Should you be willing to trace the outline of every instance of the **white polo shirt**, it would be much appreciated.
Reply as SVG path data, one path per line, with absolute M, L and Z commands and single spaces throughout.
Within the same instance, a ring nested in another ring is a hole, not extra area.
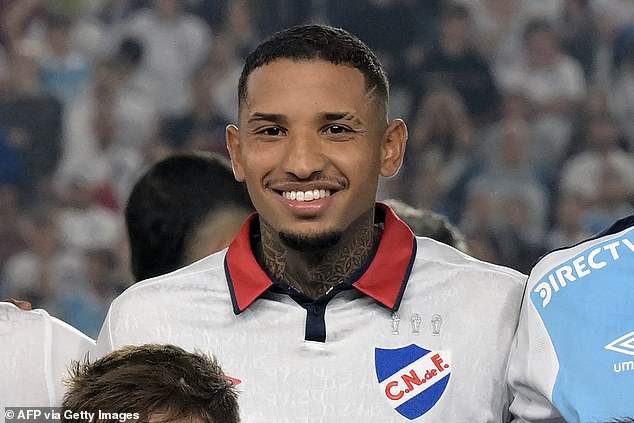
M 0 302 L 0 407 L 32 407 L 59 406 L 65 390 L 62 380 L 67 376 L 67 366 L 74 360 L 83 360 L 85 355 L 96 346 L 93 340 L 68 324 L 50 315 L 44 310 L 23 311 L 11 303 Z
M 521 422 L 563 422 L 562 415 L 568 423 L 589 422 L 607 422 L 619 418 L 634 418 L 634 308 L 632 304 L 634 297 L 634 216 L 618 221 L 613 227 L 596 237 L 571 247 L 548 253 L 533 269 L 528 280 L 517 338 L 513 348 L 508 382 L 515 394 L 512 410 Z
M 135 284 L 113 302 L 97 342 L 100 353 L 128 344 L 164 342 L 216 355 L 227 375 L 239 379 L 239 403 L 244 423 L 283 422 L 398 422 L 414 420 L 429 422 L 501 422 L 507 419 L 508 398 L 505 377 L 509 347 L 515 332 L 525 277 L 512 270 L 478 261 L 448 246 L 425 238 L 415 238 L 407 226 L 384 205 L 377 205 L 377 215 L 385 226 L 376 255 L 352 278 L 343 282 L 314 302 L 269 277 L 257 263 L 251 249 L 251 240 L 258 227 L 257 215 L 250 218 L 229 248 L 173 273 Z

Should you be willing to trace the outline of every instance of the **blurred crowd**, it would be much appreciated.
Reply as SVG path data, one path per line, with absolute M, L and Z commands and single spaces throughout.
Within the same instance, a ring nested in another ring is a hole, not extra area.
M 347 29 L 369 44 L 382 59 L 391 81 L 390 115 L 405 118 L 409 125 L 409 142 L 404 167 L 396 178 L 381 181 L 379 199 L 392 198 L 445 215 L 462 231 L 472 255 L 526 272 L 543 252 L 575 243 L 605 228 L 613 220 L 634 212 L 634 1 L 623 0 L 315 0 L 1 0 L 0 15 L 0 296 L 26 299 L 95 337 L 111 299 L 132 283 L 122 212 L 132 184 L 147 166 L 173 152 L 195 149 L 225 155 L 224 126 L 236 120 L 238 78 L 244 57 L 259 41 L 278 29 L 302 23 L 326 23 Z

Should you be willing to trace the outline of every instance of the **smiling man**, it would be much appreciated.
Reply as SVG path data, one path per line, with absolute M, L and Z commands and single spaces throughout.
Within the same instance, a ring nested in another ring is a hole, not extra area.
M 396 120 L 388 124 L 386 115 L 387 87 L 377 63 L 373 69 L 368 61 L 367 79 L 359 69 L 322 60 L 299 60 L 295 58 L 282 58 L 266 63 L 264 57 L 256 56 L 247 62 L 240 86 L 240 120 L 242 127 L 228 126 L 227 137 L 236 179 L 246 181 L 250 196 L 260 216 L 261 237 L 255 249 L 258 260 L 272 275 L 313 299 L 323 295 L 330 287 L 352 275 L 376 249 L 380 237 L 381 227 L 374 225 L 374 204 L 379 174 L 392 177 L 401 165 L 407 134 L 404 121 Z M 311 46 L 295 45 L 291 38 L 284 51 L 296 49 L 295 56 L 310 56 Z M 353 53 L 342 48 L 342 60 Z
M 512 270 L 479 261 L 432 239 L 414 237 L 410 229 L 385 205 L 374 203 L 379 176 L 392 177 L 401 166 L 408 132 L 403 120 L 387 120 L 388 82 L 379 60 L 360 40 L 342 30 L 320 25 L 307 25 L 278 32 L 248 56 L 239 82 L 239 125 L 227 127 L 227 142 L 236 179 L 245 182 L 257 213 L 249 218 L 229 248 L 173 273 L 136 284 L 114 301 L 97 343 L 102 352 L 130 343 L 167 342 L 215 355 L 226 372 L 239 380 L 242 417 L 244 422 L 399 422 L 424 417 L 427 422 L 503 422 L 509 420 L 507 391 L 504 380 L 509 348 L 516 327 L 525 277 Z

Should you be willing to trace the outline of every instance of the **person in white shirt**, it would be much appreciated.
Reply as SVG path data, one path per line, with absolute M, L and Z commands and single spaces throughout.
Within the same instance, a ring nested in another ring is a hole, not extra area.
M 203 20 L 195 15 L 185 12 L 182 0 L 153 0 L 150 7 L 139 10 L 123 23 L 118 34 L 121 38 L 126 37 L 136 38 L 141 44 L 144 52 L 139 71 L 140 75 L 152 83 L 152 91 L 155 97 L 157 112 L 162 116 L 177 116 L 185 113 L 191 105 L 190 93 L 188 89 L 188 81 L 195 70 L 207 59 L 212 38 L 210 30 Z

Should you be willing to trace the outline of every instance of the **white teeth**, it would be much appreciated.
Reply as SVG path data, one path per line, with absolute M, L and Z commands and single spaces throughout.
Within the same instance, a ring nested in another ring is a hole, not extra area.
M 281 194 L 287 199 L 295 201 L 310 201 L 319 199 L 327 197 L 331 195 L 330 190 L 322 189 L 313 189 L 315 190 L 303 191 L 285 191 Z

